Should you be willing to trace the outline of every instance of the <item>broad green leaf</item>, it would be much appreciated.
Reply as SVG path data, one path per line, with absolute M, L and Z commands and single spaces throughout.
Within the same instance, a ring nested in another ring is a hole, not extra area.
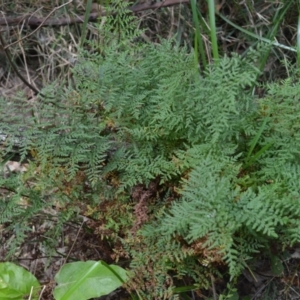
M 122 285 L 127 279 L 126 270 L 116 265 L 108 265 L 104 262 L 100 261 L 88 261 L 86 262 L 77 262 L 64 265 L 55 277 L 55 279 L 58 285 L 54 291 L 54 298 L 57 300 L 83 300 L 106 295 L 110 293 Z
M 40 285 L 38 281 L 35 276 L 22 267 L 21 267 L 9 262 L 0 263 L 0 300 L 11 300 L 9 299 L 17 300 L 28 299 L 32 290 L 33 292 L 30 299 L 37 299 L 38 293 L 40 289 Z

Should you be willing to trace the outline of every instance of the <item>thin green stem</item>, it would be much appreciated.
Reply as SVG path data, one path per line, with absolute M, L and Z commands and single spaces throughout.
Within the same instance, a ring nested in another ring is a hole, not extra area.
M 195 28 L 194 48 L 195 50 L 195 60 L 198 66 L 199 63 L 198 58 L 198 52 L 200 52 L 201 61 L 204 69 L 206 68 L 207 64 L 206 56 L 205 53 L 205 49 L 200 30 L 200 22 L 198 16 L 196 2 L 196 0 L 191 0 L 191 4 L 193 19 L 194 24 Z
M 296 51 L 298 50 L 293 47 L 290 47 L 279 43 L 266 38 L 260 36 L 243 28 L 238 25 L 235 24 L 221 14 L 219 14 L 220 17 L 229 24 L 242 32 L 260 41 L 264 42 L 273 46 L 277 47 L 294 52 L 298 52 Z
M 81 37 L 80 46 L 82 47 L 86 38 L 87 23 L 88 23 L 89 18 L 92 6 L 92 0 L 87 0 L 86 9 L 84 20 L 82 28 Z
M 218 47 L 216 30 L 215 11 L 215 4 L 214 0 L 208 0 L 209 18 L 210 29 L 210 33 L 212 48 L 213 56 L 216 62 L 219 58 Z

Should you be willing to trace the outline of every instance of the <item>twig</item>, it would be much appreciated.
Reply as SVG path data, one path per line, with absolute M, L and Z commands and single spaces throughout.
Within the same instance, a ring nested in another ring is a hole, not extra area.
M 78 23 L 84 23 L 84 16 L 77 16 L 72 18 L 70 17 L 59 19 L 56 18 L 48 20 L 49 16 L 45 19 L 41 19 L 36 17 L 20 16 L 22 17 L 16 17 L 0 18 L 0 26 L 5 26 L 10 25 L 8 26 L 18 25 L 22 22 L 25 21 L 26 24 L 30 26 L 38 26 L 36 30 L 42 26 L 44 27 L 49 26 L 63 26 Z M 129 7 L 127 8 L 134 13 L 141 12 L 141 11 L 157 9 L 181 4 L 185 4 L 190 2 L 190 0 L 166 0 L 161 2 L 149 3 L 151 4 L 146 3 Z M 92 12 L 89 17 L 89 22 L 97 22 L 98 18 L 108 14 L 104 12 Z M 35 32 L 34 30 L 30 35 Z M 56 10 L 61 7 L 57 7 Z M 69 4 L 70 2 L 63 5 Z M 54 12 L 52 10 L 51 14 Z
M 14 42 L 10 44 L 6 45 L 4 49 L 5 51 L 5 48 L 9 48 L 9 47 L 18 43 L 25 39 L 26 39 L 32 35 L 40 29 L 43 25 L 50 17 L 54 12 L 63 7 L 74 1 L 72 0 L 69 1 L 69 2 L 62 4 L 62 5 L 55 8 L 48 14 L 44 20 L 42 20 L 41 24 L 34 30 L 29 34 Z M 29 17 L 29 19 L 28 22 L 30 19 Z
M 85 222 L 85 220 L 84 218 L 78 230 L 74 241 L 67 255 L 64 260 L 63 265 L 65 264 L 72 251 L 77 240 L 80 232 Z
M 11 55 L 9 51 L 6 47 L 6 45 L 2 36 L 1 31 L 0 33 L 0 42 L 5 54 L 10 65 L 16 73 L 16 75 L 20 78 L 22 82 L 32 90 L 36 93 L 34 94 L 40 94 L 40 95 L 45 97 L 45 96 L 41 94 L 39 90 L 32 86 L 20 73 L 17 67 L 13 61 L 12 60 Z
M 46 285 L 43 285 L 42 291 L 40 293 L 38 300 L 41 300 L 42 299 L 42 295 L 46 288 Z
M 20 43 L 20 47 L 22 54 L 24 62 L 24 64 L 27 76 L 27 80 L 29 84 L 32 84 L 28 68 L 27 63 L 27 61 L 25 53 L 24 48 L 21 42 Z M 31 89 L 32 97 L 34 96 L 32 92 L 32 91 Z M 18 35 L 20 36 L 19 33 Z

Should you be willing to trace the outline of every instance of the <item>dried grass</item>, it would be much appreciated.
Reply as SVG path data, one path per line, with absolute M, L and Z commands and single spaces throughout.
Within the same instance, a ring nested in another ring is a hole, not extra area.
M 15 61 L 21 69 L 28 82 L 39 89 L 44 86 L 55 81 L 70 83 L 72 66 L 76 61 L 81 35 L 82 24 L 74 24 L 65 26 L 51 27 L 42 27 L 29 37 L 9 47 L 10 52 Z M 140 23 L 140 27 L 146 29 L 142 37 L 145 41 L 159 43 L 160 37 L 171 38 L 175 37 L 178 42 L 186 45 L 190 48 L 194 48 L 194 27 L 191 8 L 187 5 L 178 5 L 171 7 L 145 11 L 137 13 Z M 265 37 L 269 35 L 274 16 L 280 5 L 279 0 L 276 4 L 263 1 L 242 1 L 233 0 L 229 1 L 218 1 L 217 10 L 236 24 L 260 36 Z M 51 18 L 64 18 L 85 15 L 85 2 L 77 0 L 54 11 L 55 8 L 62 5 L 68 1 L 48 0 L 8 1 L 0 1 L 0 10 L 3 17 L 28 15 L 43 18 L 53 11 Z M 216 20 L 219 51 L 221 55 L 233 52 L 242 53 L 258 41 L 246 35 L 217 17 Z M 296 54 L 280 48 L 274 48 L 267 61 L 265 70 L 268 74 L 266 78 L 271 79 L 285 76 L 286 72 L 281 64 L 281 60 L 296 61 Z M 290 9 L 285 15 L 276 35 L 278 42 L 290 46 L 296 45 L 297 19 L 297 9 Z M 2 79 L 7 67 L 2 51 L 0 49 L 0 63 L 1 95 L 8 97 L 12 96 L 16 91 L 25 91 L 26 96 L 30 96 L 24 84 L 20 83 L 13 72 L 7 71 L 5 80 Z M 201 27 L 201 36 L 204 43 L 205 50 L 208 61 L 212 61 L 211 43 L 206 19 L 208 8 L 202 0 L 199 9 L 199 15 Z M 2 26 L 6 43 L 8 45 L 21 39 L 34 31 L 23 23 L 18 26 Z M 91 22 L 88 26 L 87 38 L 92 39 L 100 39 L 99 33 Z M 139 5 L 146 1 L 138 1 Z

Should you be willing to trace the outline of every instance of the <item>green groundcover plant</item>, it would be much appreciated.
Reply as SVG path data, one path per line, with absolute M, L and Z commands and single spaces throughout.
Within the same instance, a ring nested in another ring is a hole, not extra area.
M 0 127 L 5 139 L 1 147 L 3 163 L 17 150 L 21 158 L 29 160 L 28 170 L 23 174 L 2 175 L 0 183 L 7 191 L 0 204 L 0 223 L 7 225 L 5 230 L 14 230 L 16 237 L 11 250 L 24 239 L 30 220 L 41 211 L 57 203 L 70 207 L 80 202 L 97 205 L 110 200 L 115 210 L 126 205 L 126 214 L 119 213 L 118 218 L 109 217 L 106 226 L 115 231 L 131 260 L 131 275 L 127 288 L 138 292 L 143 299 L 172 298 L 175 292 L 174 287 L 182 285 L 182 279 L 188 277 L 194 289 L 209 287 L 210 275 L 221 276 L 219 269 L 227 266 L 230 279 L 233 283 L 252 259 L 261 254 L 268 255 L 275 241 L 280 250 L 300 241 L 299 195 L 300 187 L 300 84 L 297 70 L 285 81 L 263 86 L 264 96 L 260 98 L 256 95 L 257 79 L 260 74 L 255 62 L 268 48 L 260 46 L 247 52 L 247 58 L 234 55 L 222 58 L 207 68 L 204 75 L 199 75 L 192 51 L 178 45 L 173 41 L 162 40 L 160 45 L 132 42 L 132 33 L 128 39 L 113 34 L 111 30 L 107 34 L 106 45 L 99 49 L 91 43 L 94 53 L 84 51 L 74 70 L 74 86 L 65 87 L 55 93 L 56 101 L 43 99 L 33 105 L 19 98 L 13 104 L 1 99 Z M 58 213 L 58 224 L 52 234 L 57 234 L 59 226 L 71 217 L 74 210 Z M 50 86 L 42 93 L 54 96 Z M 20 203 L 24 196 L 29 203 L 25 206 Z M 116 212 L 105 211 L 110 217 Z

